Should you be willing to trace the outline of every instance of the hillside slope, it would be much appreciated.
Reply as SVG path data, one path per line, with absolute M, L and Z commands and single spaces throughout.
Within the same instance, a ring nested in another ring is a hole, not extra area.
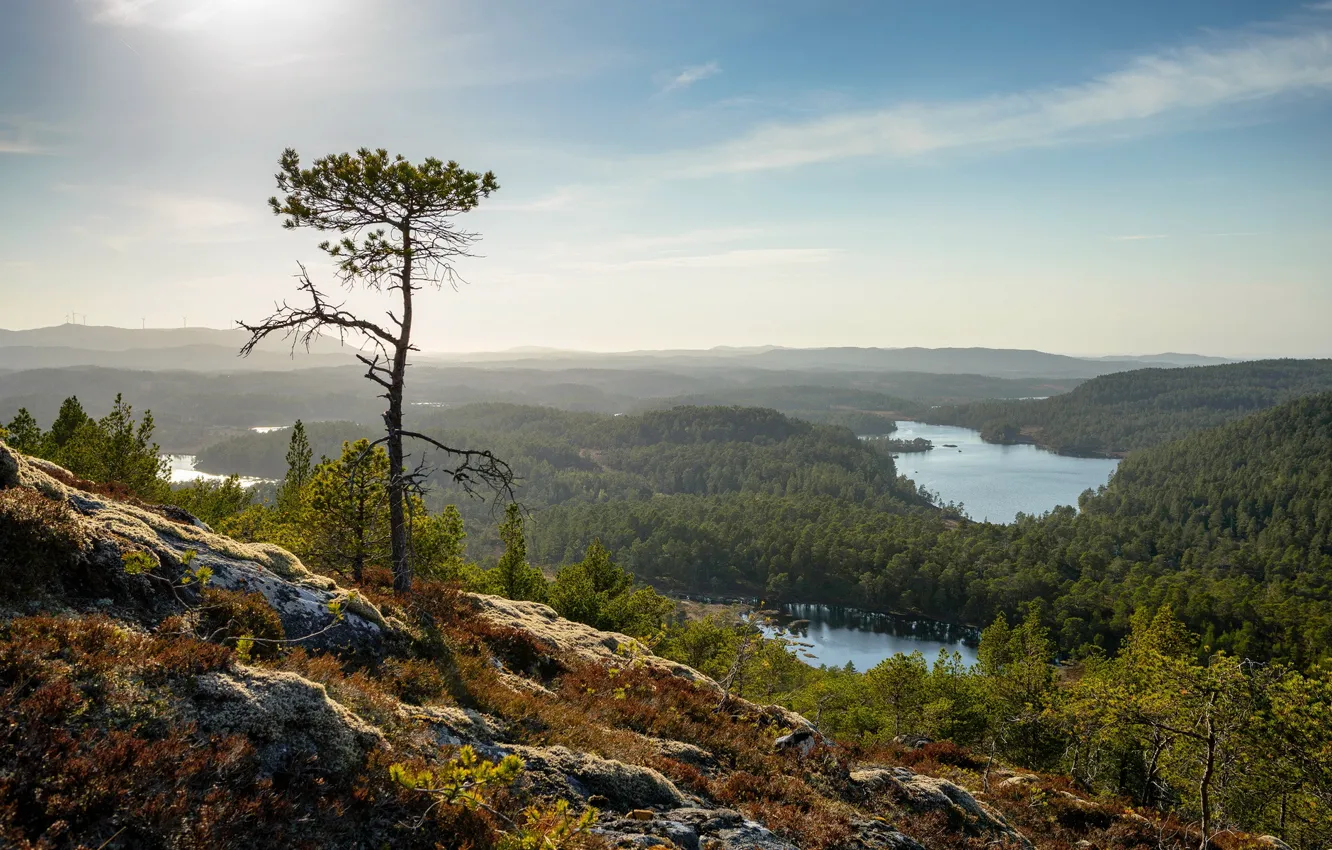
M 917 771 L 892 762 L 901 749 L 865 754 L 822 739 L 801 716 L 729 697 L 719 684 L 684 666 L 656 658 L 633 639 L 561 620 L 546 606 L 463 594 L 427 584 L 408 596 L 352 595 L 275 547 L 248 546 L 217 536 L 180 512 L 111 500 L 58 468 L 17 454 L 0 445 L 0 776 L 0 843 L 15 847 L 500 847 L 869 848 L 967 847 L 977 842 L 1060 848 L 1079 840 L 1129 847 L 1158 846 L 1157 825 L 1114 802 L 1091 801 L 1044 780 L 994 768 L 988 774 L 1004 791 L 982 794 L 976 773 L 913 756 Z M 501 765 L 496 774 L 470 760 L 469 752 Z

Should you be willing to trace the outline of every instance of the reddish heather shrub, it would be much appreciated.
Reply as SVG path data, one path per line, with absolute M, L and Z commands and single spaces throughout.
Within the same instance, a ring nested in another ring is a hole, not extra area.
M 673 781 L 676 785 L 696 794 L 708 793 L 710 786 L 710 782 L 707 776 L 694 766 L 677 760 L 663 757 L 657 757 L 649 760 L 648 766 L 654 768 Z
M 902 765 L 912 767 L 930 765 L 947 765 L 972 770 L 980 770 L 986 766 L 988 759 L 950 741 L 941 741 L 926 744 L 918 748 L 902 750 L 896 759 Z
M 24 488 L 0 489 L 0 596 L 12 599 L 22 599 L 58 585 L 63 572 L 76 564 L 80 553 L 89 542 L 74 514 L 64 503 L 51 500 L 32 490 Z
M 156 510 L 161 513 L 160 506 L 147 503 L 140 499 L 129 486 L 117 481 L 97 482 L 82 478 L 61 467 L 53 466 L 42 469 L 51 477 L 69 487 L 91 493 L 104 496 L 150 510 Z
M 360 585 L 364 589 L 373 588 L 380 591 L 392 592 L 393 586 L 393 574 L 387 567 L 372 565 L 364 568 Z
M 385 661 L 378 672 L 378 676 L 395 696 L 404 702 L 421 705 L 438 700 L 450 691 L 450 681 L 433 663 L 417 659 L 400 659 L 392 658 Z
M 849 846 L 853 833 L 849 820 L 845 815 L 834 811 L 828 806 L 807 807 L 771 801 L 761 801 L 746 807 L 748 814 L 779 835 L 793 841 L 803 850 L 830 850 Z
M 434 805 L 433 797 L 403 788 L 389 779 L 388 764 L 404 757 L 401 751 L 372 753 L 363 774 L 347 783 L 331 783 L 315 774 L 263 778 L 253 747 L 242 737 L 202 737 L 187 723 L 181 709 L 188 702 L 193 675 L 228 664 L 232 651 L 185 635 L 148 636 L 121 628 L 105 618 L 29 617 L 0 622 L 0 846 L 32 850 L 57 847 L 154 848 L 271 847 L 315 848 L 352 846 L 492 850 L 498 835 L 490 814 Z M 340 677 L 336 663 L 303 657 L 307 668 Z M 503 810 L 509 818 L 518 815 L 518 801 L 506 801 Z M 343 678 L 341 687 L 358 688 L 357 674 Z
M 905 813 L 898 817 L 895 825 L 897 829 L 931 850 L 991 850 L 1006 846 L 989 837 L 971 836 L 957 829 L 944 812 L 937 811 L 918 813 Z

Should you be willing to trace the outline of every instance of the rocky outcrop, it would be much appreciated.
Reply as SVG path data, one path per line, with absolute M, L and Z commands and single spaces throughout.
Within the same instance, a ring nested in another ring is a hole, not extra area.
M 626 635 L 598 630 L 590 626 L 561 618 L 552 607 L 536 602 L 512 600 L 502 597 L 474 593 L 470 598 L 474 601 L 481 616 L 497 624 L 521 630 L 552 646 L 558 655 L 593 662 L 627 662 L 638 658 L 644 663 L 701 684 L 713 681 L 690 667 L 652 655 L 642 643 Z
M 602 758 L 594 754 L 574 752 L 563 747 L 542 748 L 523 746 L 500 747 L 501 752 L 515 754 L 524 760 L 525 766 L 521 780 L 538 796 L 585 800 L 597 795 L 606 801 L 603 805 L 612 810 L 625 812 L 642 808 L 686 806 L 687 799 L 672 782 L 656 770 Z
M 491 747 L 504 736 L 507 730 L 506 725 L 498 719 L 474 710 L 450 706 L 413 706 L 399 705 L 399 713 L 404 720 L 420 724 L 429 730 L 437 746 L 450 747 L 471 745 L 483 751 Z
M 716 681 L 688 666 L 651 654 L 641 642 L 623 634 L 601 631 L 590 626 L 563 619 L 549 606 L 539 603 L 480 594 L 468 594 L 476 605 L 478 614 L 495 624 L 524 631 L 550 646 L 554 654 L 562 658 L 594 663 L 638 663 L 689 681 L 700 687 L 712 690 L 721 698 L 724 689 Z M 820 738 L 813 724 L 799 714 L 776 705 L 759 706 L 742 699 L 732 697 L 730 702 L 752 713 L 764 716 L 766 722 L 791 731 L 809 733 Z
M 192 697 L 194 720 L 201 730 L 212 733 L 245 735 L 258 748 L 262 764 L 268 773 L 310 768 L 340 775 L 358 767 L 370 749 L 387 746 L 382 733 L 330 698 L 324 687 L 293 673 L 244 668 L 235 674 L 215 672 L 198 676 Z
M 650 819 L 614 816 L 602 819 L 594 831 L 613 846 L 647 848 L 651 847 L 676 848 L 683 850 L 786 850 L 798 850 L 795 845 L 780 838 L 764 827 L 733 810 L 724 808 L 682 807 L 654 814 Z
M 660 847 L 687 850 L 800 850 L 796 845 L 732 809 L 692 806 L 652 813 L 650 818 L 619 816 L 602 817 L 594 831 L 613 846 L 628 848 Z M 853 834 L 845 846 L 850 850 L 925 850 L 918 842 L 879 821 L 861 821 L 852 824 Z
M 550 742 L 528 708 L 515 710 L 502 719 L 468 707 L 399 704 L 389 688 L 367 693 L 312 668 L 347 704 L 334 700 L 324 686 L 294 673 L 248 666 L 236 658 L 176 685 L 165 696 L 201 734 L 245 736 L 258 754 L 260 769 L 268 775 L 350 776 L 365 765 L 369 753 L 390 751 L 393 758 L 443 764 L 467 744 L 492 761 L 516 754 L 525 765 L 513 788 L 521 799 L 565 799 L 576 809 L 592 805 L 603 812 L 595 830 L 611 847 L 679 847 L 685 850 L 799 850 L 792 842 L 707 795 L 743 802 L 714 790 L 738 769 L 722 743 L 712 752 L 691 742 L 649 737 L 641 731 L 617 730 L 621 757 L 657 766 L 681 780 L 681 787 L 656 769 L 561 747 L 524 745 Z M 181 583 L 186 570 L 208 570 L 212 586 L 261 594 L 279 615 L 287 635 L 315 650 L 335 651 L 373 668 L 382 652 L 410 652 L 406 628 L 328 579 L 310 573 L 293 554 L 273 545 L 240 543 L 215 533 L 180 510 L 104 497 L 60 467 L 13 452 L 0 442 L 0 489 L 22 486 L 68 507 L 80 530 L 79 568 L 63 578 L 65 602 L 150 626 L 195 604 L 194 589 Z M 650 667 L 656 685 L 672 677 L 692 684 L 682 688 L 719 716 L 763 728 L 762 757 L 794 772 L 826 741 L 804 717 L 788 710 L 726 697 L 720 684 L 689 667 L 653 655 L 638 640 L 562 619 L 547 605 L 469 594 L 475 616 L 531 636 L 551 669 L 566 671 L 580 664 Z M 993 843 L 1032 847 L 1002 816 L 956 783 L 895 767 L 869 767 L 814 790 L 849 829 L 847 850 L 923 850 L 922 846 L 873 814 L 942 811 L 957 830 Z M 484 656 L 504 686 L 522 693 L 519 705 L 558 700 L 549 671 L 505 669 L 502 658 Z M 127 572 L 122 557 L 131 552 L 147 554 L 154 566 L 150 575 Z M 490 696 L 467 702 L 505 715 L 507 699 Z M 1008 774 L 1005 789 L 1037 778 Z M 1064 792 L 1074 807 L 1095 805 Z M 765 817 L 762 807 L 739 803 L 754 815 Z M 768 756 L 769 742 L 782 757 Z
M 179 597 L 186 598 L 193 592 L 186 588 L 167 593 L 163 584 L 179 581 L 187 561 L 191 569 L 207 568 L 212 587 L 261 593 L 281 618 L 286 634 L 313 648 L 377 654 L 391 628 L 375 606 L 339 587 L 333 580 L 312 574 L 292 553 L 271 544 L 245 544 L 214 533 L 177 508 L 134 504 L 94 493 L 73 484 L 79 480 L 65 469 L 46 461 L 22 455 L 0 441 L 0 489 L 23 486 L 72 509 L 87 541 L 78 567 L 64 582 L 70 596 L 107 599 L 158 617 L 182 607 Z M 153 577 L 127 575 L 122 558 L 128 552 L 144 552 L 158 565 Z
M 1030 842 L 1009 824 L 1001 814 L 982 803 L 965 789 L 949 780 L 918 774 L 904 767 L 881 768 L 876 767 L 851 772 L 851 779 L 868 799 L 885 794 L 894 802 L 913 812 L 943 811 L 959 827 L 969 832 L 988 835 L 1016 842 L 1024 847 L 1031 847 Z

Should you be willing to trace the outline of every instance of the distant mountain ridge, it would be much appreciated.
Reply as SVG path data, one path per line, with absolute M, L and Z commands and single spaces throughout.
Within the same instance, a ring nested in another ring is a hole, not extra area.
M 248 358 L 238 354 L 250 335 L 242 329 L 184 328 L 162 329 L 130 329 L 106 326 L 65 325 L 27 330 L 0 330 L 0 369 L 19 370 L 89 366 L 139 370 L 240 371 L 282 371 L 350 363 L 355 349 L 339 345 L 336 339 L 325 337 L 315 341 L 308 352 L 299 345 L 293 357 L 291 341 L 276 337 L 263 341 Z
M 852 372 L 909 372 L 939 374 L 971 374 L 1002 378 L 1033 378 L 1086 379 L 1112 373 L 1145 368 L 1173 368 L 1234 362 L 1223 358 L 1189 354 L 1084 358 L 1030 350 L 981 348 L 874 348 L 852 347 L 796 348 L 762 346 L 753 348 L 718 348 L 699 350 L 630 351 L 610 353 L 555 351 L 539 355 L 521 349 L 507 352 L 423 355 L 425 360 L 441 365 L 452 363 L 485 363 L 490 366 L 541 369 L 563 369 L 596 365 L 606 368 L 659 368 L 671 364 L 780 370 L 802 370 Z
M 172 349 L 205 346 L 225 347 L 237 351 L 249 339 L 249 333 L 241 328 L 222 329 L 199 327 L 137 329 L 109 326 L 92 326 L 67 323 L 59 326 L 21 330 L 0 330 L 0 348 L 63 348 L 75 350 L 119 351 L 155 349 Z M 314 353 L 332 353 L 345 350 L 334 337 L 321 337 L 309 349 Z M 290 352 L 290 341 L 276 336 L 261 343 L 257 351 Z
M 645 350 L 604 353 L 575 351 L 526 346 L 499 352 L 457 353 L 423 353 L 415 359 L 423 365 L 485 364 L 501 368 L 562 369 L 572 368 L 657 369 L 672 366 L 851 372 L 908 372 L 932 374 L 965 374 L 1004 378 L 1088 379 L 1107 374 L 1150 367 L 1170 368 L 1233 362 L 1222 358 L 1179 353 L 1139 356 L 1076 357 L 1033 350 L 984 348 L 864 347 L 795 348 L 767 345 L 747 347 L 718 346 L 708 349 Z M 316 341 L 308 353 L 300 348 L 292 358 L 290 341 L 277 338 L 263 341 L 248 361 L 235 356 L 249 336 L 243 329 L 186 328 L 138 329 L 68 324 L 29 330 L 0 330 L 0 369 L 56 368 L 89 365 L 136 369 L 168 368 L 207 371 L 245 369 L 293 369 L 344 364 L 356 349 L 328 336 Z M 156 365 L 147 352 L 160 352 L 162 362 Z

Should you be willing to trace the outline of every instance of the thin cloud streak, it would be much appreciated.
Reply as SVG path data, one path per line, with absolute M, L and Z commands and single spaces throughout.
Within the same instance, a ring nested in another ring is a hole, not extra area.
M 113 206 L 114 214 L 103 212 L 71 225 L 71 231 L 114 252 L 127 253 L 147 243 L 165 238 L 176 244 L 214 244 L 248 242 L 267 224 L 267 212 L 258 205 L 247 205 L 208 195 L 112 187 L 104 188 L 62 184 L 55 189 L 99 198 Z
M 28 155 L 49 153 L 49 149 L 33 140 L 34 136 L 39 134 L 41 130 L 50 129 L 18 117 L 5 118 L 0 117 L 0 154 Z
M 0 138 L 0 154 L 27 155 L 45 153 L 44 149 L 36 145 L 14 139 L 8 139 Z
M 717 61 L 711 61 L 703 64 L 688 67 L 669 79 L 661 89 L 662 93 L 667 93 L 687 88 L 703 80 L 719 74 L 722 69 Z
M 836 249 L 820 248 L 779 248 L 775 249 L 740 249 L 711 254 L 686 256 L 670 256 L 609 263 L 584 263 L 572 267 L 580 271 L 591 272 L 614 272 L 662 269 L 727 269 L 822 263 L 831 260 L 840 252 Z
M 769 124 L 733 141 L 689 154 L 692 165 L 682 164 L 680 171 L 688 176 L 765 171 L 856 157 L 908 158 L 936 152 L 964 150 L 1001 150 L 1058 145 L 1155 129 L 1161 119 L 1195 116 L 1225 106 L 1332 89 L 1332 30 L 1324 19 L 1315 25 L 1233 34 L 1226 43 L 1189 46 L 1136 58 L 1121 69 L 1076 85 L 1033 90 L 979 99 L 948 102 L 907 103 L 879 110 L 846 112 L 806 122 Z
M 81 4 L 89 8 L 91 18 L 94 22 L 127 28 L 138 27 L 187 28 L 201 24 L 216 8 L 217 4 L 203 0 L 80 0 Z
M 661 235 L 626 235 L 605 243 L 604 250 L 629 252 L 656 249 L 677 249 L 685 246 L 712 245 L 751 239 L 763 235 L 764 229 L 755 227 L 719 227 L 687 231 L 682 233 Z

